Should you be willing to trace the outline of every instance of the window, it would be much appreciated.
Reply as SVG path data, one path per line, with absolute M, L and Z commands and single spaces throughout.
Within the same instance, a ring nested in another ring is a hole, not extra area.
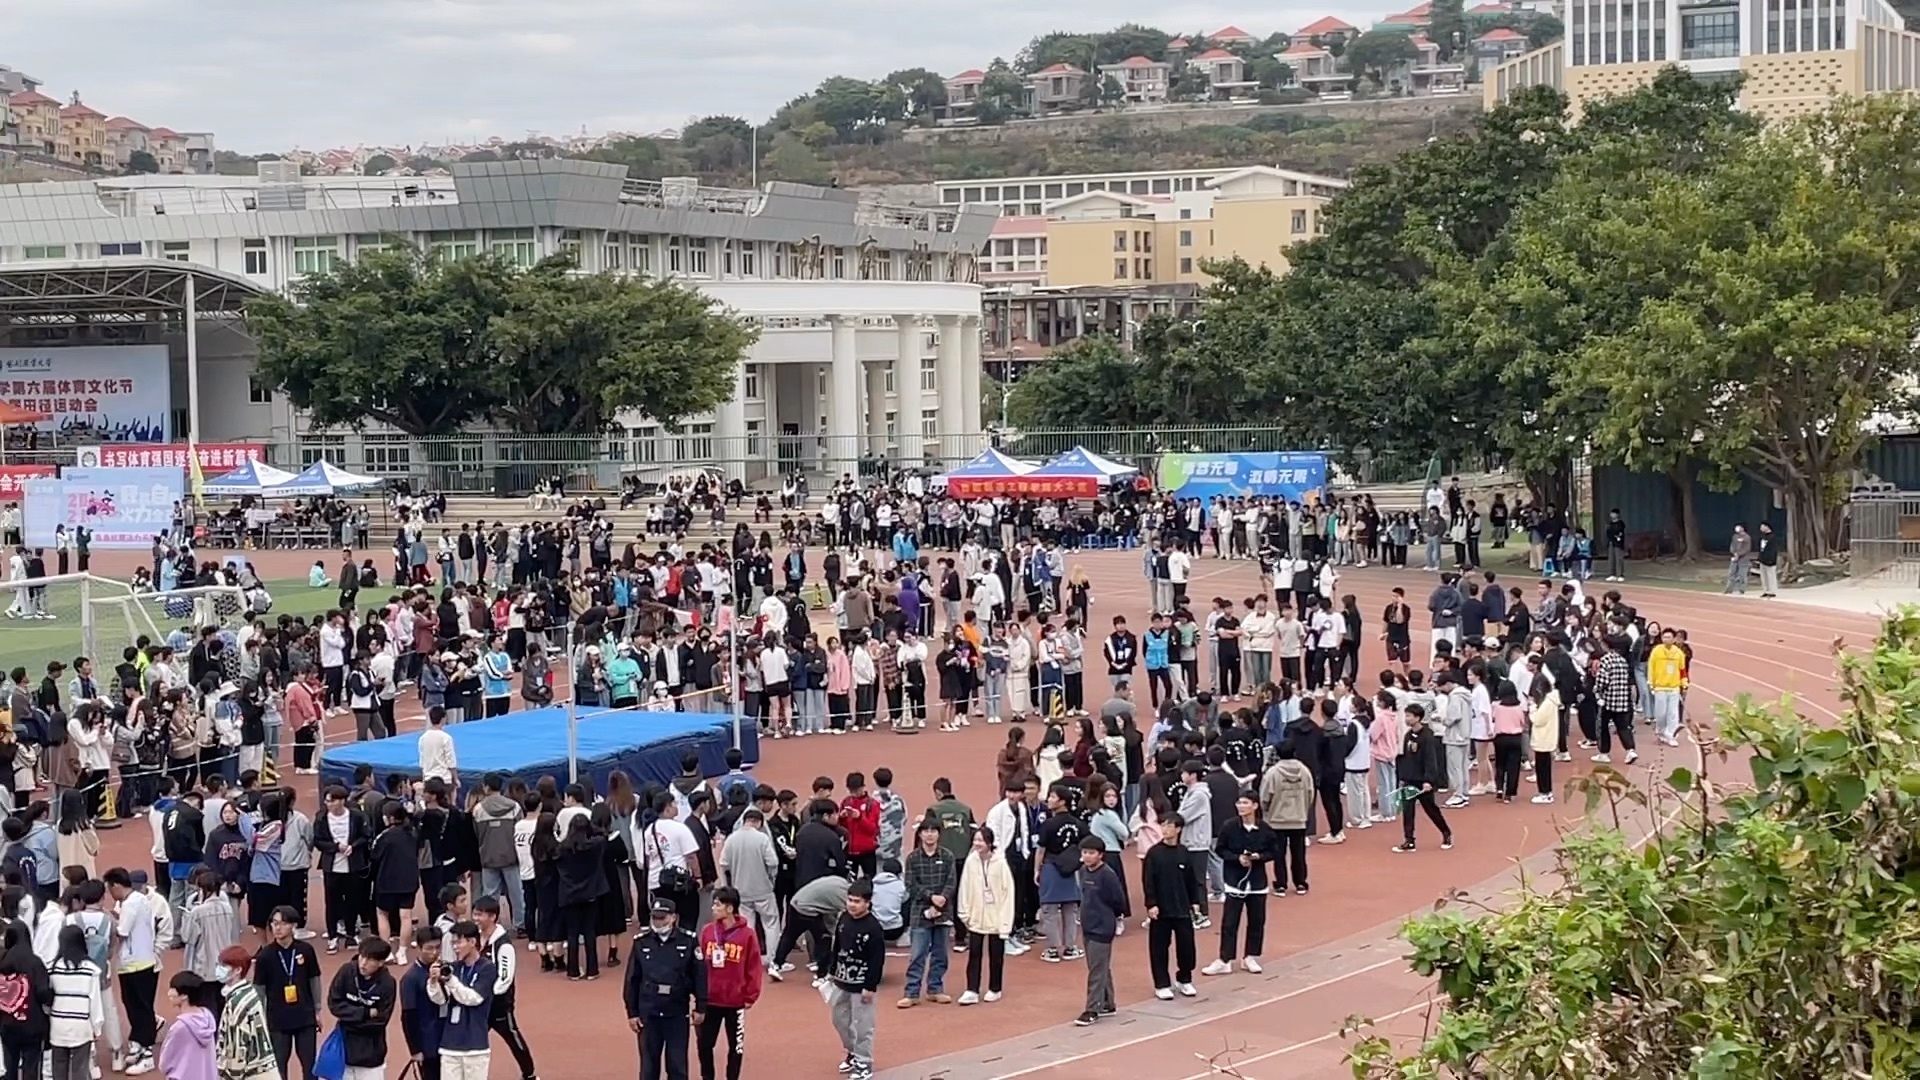
M 392 234 L 380 233 L 378 234 L 356 234 L 353 239 L 355 257 L 387 250 L 395 245 Z M 266 242 L 258 241 L 264 249 Z
M 877 253 L 874 262 L 874 272 L 872 280 L 883 281 L 893 281 L 893 272 L 894 254 L 890 251 L 882 251 Z
M 784 279 L 795 275 L 790 268 L 794 260 L 790 242 L 776 242 L 772 247 L 770 262 L 770 276 L 777 279 Z
M 428 251 L 447 259 L 459 259 L 473 257 L 479 253 L 479 233 L 473 230 L 454 230 L 450 231 L 434 231 L 427 234 Z
M 652 237 L 644 235 L 630 234 L 628 238 L 628 264 L 631 270 L 638 274 L 651 274 L 653 270 L 652 249 Z
M 1681 40 L 1681 60 L 1732 58 L 1739 56 L 1739 11 L 1734 10 L 1687 13 L 1682 15 Z
M 1128 250 L 1127 241 L 1127 233 L 1123 230 L 1115 230 L 1113 234 L 1113 250 L 1116 252 L 1124 252 Z
M 896 374 L 894 365 L 886 365 L 883 369 L 883 393 L 896 393 Z
M 264 275 L 268 273 L 268 255 L 265 239 L 251 239 L 244 242 L 243 253 L 243 271 L 249 275 Z
M 667 272 L 672 273 L 684 273 L 685 261 L 685 238 L 677 236 L 668 238 L 668 253 Z
M 739 267 L 738 272 L 741 277 L 758 277 L 758 271 L 757 266 L 758 242 L 749 240 L 739 240 L 734 242 L 738 250 Z
M 713 423 L 700 423 L 670 428 L 673 436 L 675 458 L 680 461 L 709 461 L 714 459 Z
M 846 265 L 845 248 L 835 247 L 831 259 L 831 274 L 833 279 L 842 280 L 846 278 Z
M 651 464 L 657 462 L 659 429 L 652 425 L 626 429 L 629 445 L 629 460 L 642 464 Z
M 488 250 L 513 265 L 524 268 L 533 266 L 539 258 L 535 229 L 530 228 L 493 230 L 488 233 Z M 577 261 L 579 257 L 578 231 L 567 230 L 575 235 L 572 252 Z
M 764 428 L 764 420 L 747 420 L 745 425 L 746 437 L 745 457 L 756 458 L 764 454 L 763 440 Z
M 411 446 L 406 436 L 366 436 L 363 448 L 364 465 L 368 473 L 380 475 L 405 474 L 411 470 Z
M 602 270 L 617 271 L 622 269 L 624 264 L 625 245 L 623 234 L 614 233 L 609 235 L 603 247 L 602 262 Z
M 1114 278 L 1117 280 L 1125 280 L 1127 277 L 1127 260 L 1124 258 L 1116 258 L 1114 261 Z
M 144 242 L 124 242 L 122 243 L 101 243 L 100 248 L 100 257 L 138 257 L 144 253 Z
M 923 441 L 938 437 L 938 409 L 928 409 L 922 412 L 921 429 Z
M 270 404 L 272 400 L 272 388 L 255 377 L 249 376 L 248 381 L 248 398 L 250 404 Z
M 938 361 L 936 357 L 923 357 L 921 362 L 920 383 L 922 392 L 933 392 L 937 390 L 938 384 Z
M 1192 220 L 1192 212 L 1191 208 L 1182 208 L 1179 212 L 1179 216 L 1180 220 Z
M 1183 257 L 1179 260 L 1180 274 L 1187 274 L 1191 273 L 1193 269 L 1193 260 L 1187 257 Z
M 1182 247 L 1188 247 L 1192 246 L 1192 231 L 1187 229 L 1181 229 L 1178 235 L 1178 244 Z
M 1305 210 L 1296 209 L 1291 212 L 1291 233 L 1300 234 L 1307 232 L 1307 214 Z
M 1153 276 L 1152 259 L 1135 258 L 1135 277 L 1140 280 L 1151 280 Z
M 26 246 L 23 253 L 26 260 L 63 259 L 67 257 L 67 248 L 63 245 L 49 245 L 47 246 Z
M 293 272 L 301 275 L 327 272 L 333 267 L 338 258 L 337 238 L 330 236 L 294 237 L 293 242 Z
M 884 413 L 884 433 L 886 441 L 890 445 L 896 444 L 898 440 L 898 411 L 889 410 Z
M 1143 253 L 1151 253 L 1153 249 L 1153 235 L 1151 231 L 1137 233 L 1136 250 Z
M 191 251 L 191 243 L 187 241 L 165 241 L 162 245 L 162 258 L 168 261 L 181 262 L 189 262 Z
M 310 466 L 323 460 L 341 467 L 346 467 L 345 436 L 323 436 L 307 435 L 301 441 L 299 450 L 302 467 Z
M 576 266 L 584 268 L 584 243 L 581 231 L 576 229 L 567 229 L 562 231 L 559 247 L 561 252 L 571 257 Z M 525 232 L 531 240 L 533 236 L 533 229 L 507 230 L 505 232 Z M 532 261 L 537 261 L 537 249 L 534 259 L 521 265 L 532 265 Z
M 749 364 L 744 366 L 743 379 L 743 400 L 757 400 L 761 398 L 761 378 L 759 365 Z

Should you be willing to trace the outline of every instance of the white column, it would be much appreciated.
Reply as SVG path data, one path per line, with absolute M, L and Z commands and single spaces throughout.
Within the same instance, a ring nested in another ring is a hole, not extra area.
M 937 320 L 939 331 L 936 373 L 938 428 L 942 458 L 949 467 L 962 463 L 971 455 L 964 451 L 964 437 L 970 430 L 965 425 L 961 406 L 963 394 L 961 320 L 956 316 L 939 316 Z
M 200 380 L 197 325 L 197 291 L 195 275 L 188 273 L 183 277 L 184 303 L 183 320 L 185 336 L 189 408 L 187 441 L 197 444 L 205 439 L 200 413 Z
M 961 355 L 960 415 L 961 431 L 967 438 L 963 448 L 969 456 L 978 453 L 987 445 L 982 420 L 982 371 L 981 348 L 982 320 L 977 316 L 962 319 L 959 327 Z
M 862 420 L 859 414 L 860 372 L 856 349 L 857 320 L 843 316 L 828 316 L 831 335 L 831 361 L 829 365 L 828 426 L 824 441 L 827 452 L 827 468 L 833 481 L 837 481 L 841 473 L 853 474 L 857 465 Z
M 896 459 L 905 468 L 919 467 L 926 449 L 921 419 L 924 409 L 921 379 L 922 359 L 922 341 L 920 328 L 913 315 L 899 314 L 894 316 L 897 330 L 897 356 L 894 368 L 899 441 Z
M 886 382 L 887 368 L 884 363 L 864 364 L 866 403 L 866 438 L 863 443 L 865 452 L 882 457 L 888 456 L 886 424 L 887 401 Z
M 718 459 L 717 464 L 727 479 L 745 480 L 746 473 L 745 466 L 747 456 L 745 411 L 746 375 L 747 366 L 744 361 L 736 367 L 733 391 L 729 399 L 718 407 L 715 414 L 715 452 Z

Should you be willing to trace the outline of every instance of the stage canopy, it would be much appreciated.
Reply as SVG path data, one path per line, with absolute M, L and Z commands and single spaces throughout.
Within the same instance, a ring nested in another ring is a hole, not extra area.
M 295 479 L 295 475 L 259 461 L 249 461 L 230 472 L 208 481 L 201 488 L 201 494 L 217 496 L 234 496 L 259 495 Z
M 291 497 L 329 495 L 341 490 L 351 490 L 381 485 L 383 481 L 378 478 L 350 472 L 322 459 L 298 474 L 264 493 L 274 497 Z
M 967 463 L 932 480 L 935 487 L 944 486 L 950 496 L 963 499 L 992 497 L 998 495 L 1027 493 L 1018 486 L 1018 481 L 1035 471 L 1036 466 L 1011 457 L 993 448 L 988 448 Z
M 1051 477 L 1092 478 L 1104 484 L 1137 474 L 1139 470 L 1135 467 L 1098 455 L 1079 446 L 1046 463 L 1029 475 L 1036 478 Z

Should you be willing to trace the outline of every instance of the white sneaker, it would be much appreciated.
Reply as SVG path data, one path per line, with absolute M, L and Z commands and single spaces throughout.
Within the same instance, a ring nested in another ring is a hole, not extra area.
M 1156 988 L 1154 992 L 1156 999 L 1168 1001 L 1173 1000 L 1175 995 L 1171 988 Z
M 1177 983 L 1176 988 L 1182 996 L 1191 997 L 1197 996 L 1197 989 L 1190 983 Z
M 1233 972 L 1233 962 L 1216 959 L 1201 970 L 1201 975 L 1214 976 L 1227 975 Z
M 980 1002 L 980 996 L 973 991 L 969 990 L 962 993 L 957 999 L 957 1004 L 963 1006 L 967 1006 L 976 1004 Z
M 1596 753 L 1590 756 L 1590 761 L 1597 763 L 1610 763 L 1612 758 L 1606 753 Z
M 1031 947 L 1015 939 L 1008 939 L 1005 946 L 1005 951 L 1006 955 L 1013 956 L 1023 955 L 1029 951 Z
M 1625 757 L 1625 763 L 1630 765 L 1635 763 L 1639 758 L 1638 750 L 1630 750 Z
M 1246 972 L 1253 974 L 1261 974 L 1263 969 L 1257 957 L 1250 956 L 1242 959 L 1242 965 Z
M 1554 795 L 1550 793 L 1534 795 L 1530 801 L 1535 804 L 1545 805 L 1554 803 Z
M 988 1003 L 993 1003 L 1001 1000 L 1003 994 L 999 991 L 988 990 L 982 996 L 982 1001 Z

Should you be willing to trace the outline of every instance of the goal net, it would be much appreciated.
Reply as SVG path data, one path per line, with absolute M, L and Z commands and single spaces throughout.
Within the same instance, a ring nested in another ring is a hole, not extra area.
M 86 636 L 91 654 L 105 670 L 120 662 L 126 649 L 143 643 L 172 644 L 180 658 L 199 639 L 202 629 L 213 626 L 228 635 L 229 645 L 236 643 L 232 636 L 246 624 L 250 601 L 244 589 L 237 586 L 217 585 L 158 592 L 98 592 L 87 599 Z
M 49 576 L 17 582 L 0 580 L 0 671 L 23 667 L 36 685 L 54 660 L 71 666 L 77 656 L 99 656 L 93 621 L 105 602 L 132 594 L 131 587 L 124 582 L 84 573 Z M 103 664 L 108 670 L 117 659 L 117 650 L 114 659 Z

